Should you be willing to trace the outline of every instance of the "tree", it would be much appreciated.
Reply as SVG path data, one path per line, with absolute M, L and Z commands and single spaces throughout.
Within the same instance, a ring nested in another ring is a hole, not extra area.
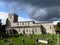
M 57 25 L 58 28 L 60 28 L 60 22 L 58 22 Z
M 56 33 L 60 33 L 60 22 L 58 22 L 55 28 L 56 28 Z
M 58 29 L 55 31 L 60 33 L 60 22 L 58 22 L 56 28 Z
M 2 27 L 1 18 L 0 21 L 0 33 L 2 33 Z
M 58 22 L 57 25 L 57 30 L 60 30 L 60 22 Z
M 6 33 L 6 25 L 2 25 L 2 33 Z

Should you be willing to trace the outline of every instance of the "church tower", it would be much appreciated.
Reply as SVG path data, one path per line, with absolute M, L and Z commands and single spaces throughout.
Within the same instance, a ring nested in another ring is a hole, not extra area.
M 9 22 L 12 24 L 16 22 L 18 22 L 18 16 L 16 14 L 10 13 L 8 17 Z

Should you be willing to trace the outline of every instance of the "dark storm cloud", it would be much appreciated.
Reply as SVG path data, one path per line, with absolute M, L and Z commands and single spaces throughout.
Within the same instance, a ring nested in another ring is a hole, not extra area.
M 23 6 L 23 10 L 25 10 L 29 15 L 32 19 L 39 21 L 55 21 L 60 20 L 60 0 L 4 0 L 10 2 L 12 1 L 13 3 L 14 1 L 18 3 L 19 4 L 22 4 L 26 6 Z M 21 6 L 20 8 L 22 8 Z M 19 6 L 20 6 L 21 5 L 19 5 Z
M 5 1 L 9 1 L 7 2 L 12 1 L 20 2 L 25 4 L 27 4 L 25 3 L 30 4 L 34 6 L 44 6 L 42 7 L 47 6 L 59 6 L 60 4 L 60 0 L 3 0 Z
M 59 7 L 48 7 L 48 8 L 45 8 L 45 10 L 44 9 L 42 9 L 39 11 L 39 9 L 38 8 L 36 12 L 32 13 L 31 18 L 32 18 L 38 21 L 56 21 L 60 19 L 60 8 Z M 42 10 L 42 12 L 40 12 Z M 38 10 L 39 12 L 37 12 Z M 33 15 L 33 16 L 32 16 Z
M 34 6 L 39 6 L 37 7 L 41 6 L 40 7 L 52 6 L 59 6 L 60 4 L 60 0 L 19 0 L 23 3 L 29 3 Z

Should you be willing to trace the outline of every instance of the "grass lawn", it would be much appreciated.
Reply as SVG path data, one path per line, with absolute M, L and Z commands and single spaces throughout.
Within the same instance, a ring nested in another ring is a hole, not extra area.
M 25 37 L 23 36 L 14 35 L 16 36 L 13 38 L 3 38 L 3 40 L 0 40 L 0 45 L 8 45 L 6 44 L 10 43 L 14 45 L 22 45 L 22 39 L 24 39 L 24 44 L 27 45 L 35 45 L 36 43 L 36 38 L 41 39 L 42 39 L 43 36 L 45 40 L 46 38 L 46 40 L 49 39 L 50 41 L 51 42 L 47 45 L 57 45 L 57 35 L 43 34 L 45 35 L 32 35 L 32 39 L 30 36 L 26 36 Z M 47 44 L 39 43 L 39 45 L 45 45 Z M 4 40 L 8 39 L 6 40 L 9 40 L 5 42 Z M 60 34 L 59 37 L 60 39 Z

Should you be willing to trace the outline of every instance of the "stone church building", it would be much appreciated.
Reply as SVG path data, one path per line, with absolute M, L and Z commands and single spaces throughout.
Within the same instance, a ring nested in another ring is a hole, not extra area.
M 24 21 L 18 22 L 18 16 L 15 14 L 10 13 L 6 21 L 6 33 L 10 33 L 9 34 L 12 32 L 18 34 L 22 34 L 20 33 L 24 34 L 22 33 L 29 34 L 43 34 L 47 33 L 51 34 L 55 34 L 55 30 L 53 22 L 41 23 L 36 23 L 33 21 Z

